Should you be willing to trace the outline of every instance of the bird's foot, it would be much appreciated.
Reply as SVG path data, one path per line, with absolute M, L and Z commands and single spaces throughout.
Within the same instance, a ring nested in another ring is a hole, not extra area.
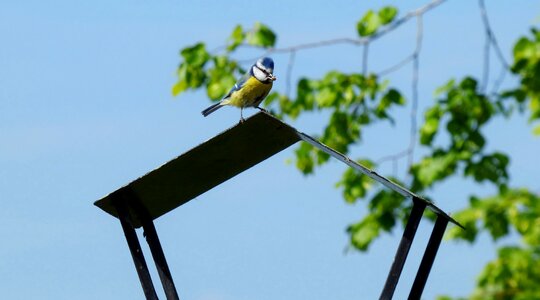
M 242 117 L 241 116 L 239 123 L 239 124 L 243 124 L 245 121 L 246 120 Z

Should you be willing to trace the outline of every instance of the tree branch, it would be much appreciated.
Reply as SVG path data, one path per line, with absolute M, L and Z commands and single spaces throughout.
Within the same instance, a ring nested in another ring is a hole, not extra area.
M 496 93 L 503 80 L 504 80 L 505 74 L 510 68 L 510 67 L 503 54 L 499 46 L 496 38 L 490 25 L 484 0 L 478 0 L 481 16 L 486 36 L 486 40 L 484 48 L 484 55 L 483 76 L 481 90 L 485 93 L 487 89 L 488 85 L 489 75 L 490 51 L 490 47 L 492 46 L 497 56 L 499 61 L 503 67 L 502 72 L 494 83 L 492 91 L 493 94 Z
M 292 76 L 291 78 L 292 70 L 295 60 L 295 56 L 296 52 L 295 51 L 291 51 L 290 53 L 289 60 L 287 67 L 286 78 L 286 88 L 285 95 L 290 99 L 291 86 Z
M 302 44 L 280 48 L 269 48 L 260 56 L 265 56 L 274 53 L 287 53 L 293 51 L 298 51 L 308 49 L 334 45 L 339 44 L 349 44 L 357 46 L 365 45 L 391 32 L 414 17 L 420 16 L 434 8 L 445 2 L 447 0 L 435 0 L 415 10 L 409 12 L 404 16 L 398 19 L 370 36 L 357 39 L 358 38 L 338 38 Z
M 367 76 L 368 66 L 368 61 L 369 47 L 369 43 L 366 43 L 364 46 L 363 50 L 362 63 L 362 74 L 365 76 Z

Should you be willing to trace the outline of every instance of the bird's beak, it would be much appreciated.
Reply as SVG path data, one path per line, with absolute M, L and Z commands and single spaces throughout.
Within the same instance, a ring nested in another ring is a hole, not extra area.
M 277 76 L 276 78 L 273 74 L 269 74 L 267 78 L 268 79 L 272 81 L 276 81 L 277 80 Z

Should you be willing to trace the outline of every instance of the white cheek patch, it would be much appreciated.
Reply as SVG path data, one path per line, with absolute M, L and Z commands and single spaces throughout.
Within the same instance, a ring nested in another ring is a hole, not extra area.
M 267 76 L 264 74 L 265 73 L 258 68 L 256 67 L 254 68 L 253 69 L 253 73 L 256 78 L 260 81 L 265 81 Z

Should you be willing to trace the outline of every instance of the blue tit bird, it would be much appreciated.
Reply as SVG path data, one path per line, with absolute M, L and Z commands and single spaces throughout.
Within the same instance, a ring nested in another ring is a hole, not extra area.
M 277 78 L 273 75 L 274 63 L 272 59 L 267 56 L 256 61 L 256 63 L 252 65 L 247 73 L 239 79 L 226 96 L 219 102 L 214 104 L 202 111 L 203 116 L 207 116 L 222 107 L 228 105 L 239 107 L 241 115 L 240 122 L 244 121 L 242 112 L 245 107 L 253 107 L 261 109 L 259 106 L 264 99 L 269 93 L 272 87 L 273 83 Z

